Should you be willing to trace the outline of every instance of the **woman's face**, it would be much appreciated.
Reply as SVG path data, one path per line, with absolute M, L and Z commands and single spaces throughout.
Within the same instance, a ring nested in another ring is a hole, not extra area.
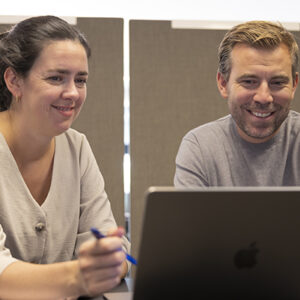
M 61 41 L 53 41 L 46 45 L 34 63 L 29 73 L 25 78 L 20 80 L 20 106 L 21 118 L 25 118 L 23 122 L 28 129 L 40 134 L 52 137 L 66 131 L 77 117 L 86 98 L 86 85 L 88 74 L 88 61 L 85 49 L 79 42 L 70 40 L 63 40 Z

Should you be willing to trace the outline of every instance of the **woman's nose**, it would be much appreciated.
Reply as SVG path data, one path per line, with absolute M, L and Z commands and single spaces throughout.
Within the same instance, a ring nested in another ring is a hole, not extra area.
M 63 97 L 64 99 L 77 100 L 79 97 L 79 92 L 77 87 L 75 83 L 76 82 L 71 82 L 67 84 L 66 84 L 65 88 L 64 86 Z

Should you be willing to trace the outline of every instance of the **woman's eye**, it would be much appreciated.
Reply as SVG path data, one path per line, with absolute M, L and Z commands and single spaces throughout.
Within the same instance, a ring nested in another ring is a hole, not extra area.
M 87 83 L 87 79 L 85 78 L 79 78 L 75 80 L 77 85 L 82 86 L 83 86 Z

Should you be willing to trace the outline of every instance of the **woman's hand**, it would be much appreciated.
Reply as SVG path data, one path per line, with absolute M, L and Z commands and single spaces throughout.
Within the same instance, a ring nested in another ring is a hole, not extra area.
M 85 295 L 93 296 L 98 295 L 115 287 L 120 281 L 124 272 L 124 265 L 126 265 L 126 257 L 124 251 L 122 251 L 122 240 L 121 238 L 124 234 L 124 229 L 119 228 L 112 231 L 104 238 L 87 241 L 80 247 L 78 259 L 79 263 L 81 282 L 82 289 Z

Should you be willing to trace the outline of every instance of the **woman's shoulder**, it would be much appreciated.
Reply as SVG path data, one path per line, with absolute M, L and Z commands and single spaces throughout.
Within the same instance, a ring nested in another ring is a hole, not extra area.
M 72 128 L 69 128 L 68 130 L 56 137 L 57 142 L 61 143 L 63 142 L 67 142 L 70 144 L 76 144 L 74 145 L 82 144 L 86 139 L 86 135 Z
M 77 156 L 82 156 L 83 153 L 87 153 L 91 152 L 90 146 L 85 134 L 82 133 L 74 129 L 71 128 L 66 131 L 60 135 L 56 137 L 56 151 L 61 153 L 68 153 Z

